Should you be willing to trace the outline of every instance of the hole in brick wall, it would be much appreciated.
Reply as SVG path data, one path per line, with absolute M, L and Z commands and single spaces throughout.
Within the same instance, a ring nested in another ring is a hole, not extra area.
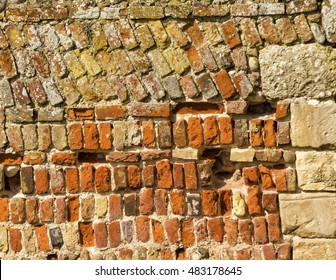
M 223 113 L 223 104 L 218 102 L 181 102 L 176 105 L 173 109 L 173 113 L 176 114 L 219 114 Z
M 80 152 L 78 155 L 78 161 L 81 163 L 99 163 L 106 162 L 106 154 L 102 153 L 88 153 Z
M 275 113 L 276 109 L 277 108 L 273 108 L 270 103 L 265 102 L 265 103 L 258 104 L 254 105 L 250 105 L 248 108 L 248 114 L 259 114 L 257 115 L 271 114 Z
M 19 171 L 13 176 L 9 177 L 5 176 L 5 191 L 6 191 L 12 196 L 20 192 L 21 186 L 20 175 L 20 171 Z
M 57 254 L 51 254 L 47 256 L 47 260 L 58 260 L 58 258 Z
M 201 155 L 202 159 L 214 159 L 219 155 L 222 150 L 220 149 L 205 149 L 202 153 Z
M 178 248 L 178 250 L 177 248 L 175 252 L 176 256 L 176 260 L 185 260 L 187 258 L 185 249 L 182 248 Z

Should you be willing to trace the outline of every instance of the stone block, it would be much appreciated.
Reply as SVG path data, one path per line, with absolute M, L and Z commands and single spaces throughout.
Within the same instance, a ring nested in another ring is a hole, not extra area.
M 281 217 L 283 234 L 291 234 L 305 238 L 336 238 L 336 195 L 333 193 L 301 193 L 299 194 L 279 194 L 280 213 Z
M 324 0 L 322 6 L 322 24 L 325 31 L 328 42 L 332 43 L 336 43 L 336 0 Z
M 336 68 L 335 59 L 336 55 L 336 51 L 329 47 L 325 47 L 318 44 L 301 44 L 290 47 L 271 45 L 260 51 L 260 60 L 262 83 L 262 90 L 265 97 L 270 100 L 280 100 L 297 97 L 322 98 L 328 97 L 336 95 L 336 79 L 335 81 Z
M 336 239 L 299 239 L 293 241 L 293 259 L 296 260 L 335 260 L 336 252 Z

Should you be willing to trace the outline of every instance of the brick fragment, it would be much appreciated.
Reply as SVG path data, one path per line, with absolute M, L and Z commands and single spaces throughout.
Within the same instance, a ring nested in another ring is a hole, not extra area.
M 201 72 L 204 68 L 203 64 L 199 55 L 197 51 L 195 46 L 191 46 L 186 52 L 187 57 L 189 61 L 191 67 L 194 72 L 197 73 Z
M 262 127 L 263 121 L 259 119 L 252 119 L 254 120 L 250 120 L 249 124 L 250 128 L 250 138 L 251 146 L 254 147 L 262 146 L 263 142 L 262 131 Z M 270 140 L 272 139 L 267 139 Z M 272 143 L 267 143 L 270 144 Z
M 261 20 L 259 26 L 260 32 L 263 38 L 265 38 L 266 42 L 270 44 L 276 44 L 280 43 L 281 40 L 274 23 L 273 24 L 273 20 L 270 18 L 265 18 Z
M 282 42 L 285 44 L 290 44 L 297 40 L 297 36 L 295 30 L 289 18 L 282 18 L 277 20 L 276 21 L 276 26 L 281 36 Z
M 274 187 L 274 185 L 271 174 L 271 169 L 263 165 L 260 165 L 258 166 L 261 178 L 262 185 L 263 189 L 268 189 Z

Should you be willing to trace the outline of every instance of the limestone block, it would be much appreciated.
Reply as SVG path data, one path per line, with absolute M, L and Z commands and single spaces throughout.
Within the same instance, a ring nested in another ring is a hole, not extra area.
M 253 161 L 255 154 L 255 150 L 251 149 L 246 149 L 232 148 L 230 154 L 230 161 L 237 162 L 253 162 Z
M 336 193 L 302 193 L 300 194 L 279 194 L 280 213 L 281 217 L 283 234 L 292 234 L 300 237 L 313 238 L 336 238 Z
M 327 40 L 331 43 L 336 43 L 336 0 L 324 0 L 322 6 L 322 24 L 326 34 Z
M 336 191 L 336 152 L 318 152 L 314 151 L 306 152 L 299 151 L 295 153 L 297 158 L 296 162 L 296 166 L 298 181 L 298 185 L 301 189 L 306 190 L 315 190 Z
M 293 259 L 296 260 L 336 260 L 336 239 L 329 240 L 331 239 L 300 239 L 293 241 Z
M 181 149 L 177 148 L 173 150 L 172 151 L 172 157 L 176 159 L 182 159 L 197 160 L 199 156 L 199 150 L 197 149 L 191 148 L 187 148 Z
M 325 47 L 318 44 L 300 44 L 291 47 L 285 46 L 279 46 L 275 45 L 269 46 L 260 51 L 260 59 L 259 59 L 261 70 L 262 90 L 265 97 L 270 100 L 282 100 L 288 98 L 300 97 L 319 98 L 324 98 L 336 95 L 336 65 L 335 61 L 336 57 L 336 51 L 329 47 Z
M 336 104 L 332 102 L 317 103 L 319 104 L 307 103 L 293 103 L 291 106 L 291 135 L 292 145 L 295 147 L 312 147 L 316 148 L 327 145 L 336 145 Z

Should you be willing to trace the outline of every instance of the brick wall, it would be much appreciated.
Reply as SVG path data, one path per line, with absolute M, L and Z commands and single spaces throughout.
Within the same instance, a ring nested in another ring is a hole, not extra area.
M 13 0 L 0 3 L 0 259 L 268 259 L 336 259 L 336 153 L 336 107 L 335 103 L 336 89 L 336 1 L 274 1 L 164 0 L 158 1 L 80 0 L 68 1 Z

